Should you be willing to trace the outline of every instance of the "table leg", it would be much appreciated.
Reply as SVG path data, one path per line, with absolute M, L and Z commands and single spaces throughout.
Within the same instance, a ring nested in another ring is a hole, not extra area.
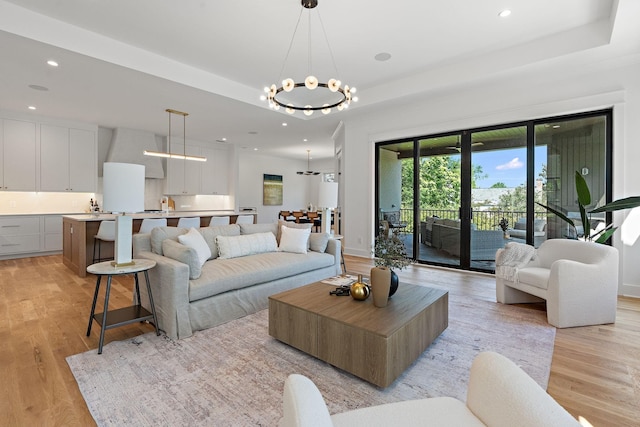
M 151 311 L 153 316 L 154 328 L 155 326 L 157 336 L 159 336 L 160 332 L 157 320 L 156 312 L 154 303 L 148 274 L 148 270 L 145 270 L 144 272 L 147 289 L 150 305 Z
M 99 344 L 98 354 L 101 354 L 103 345 L 104 335 L 107 325 L 107 317 L 109 297 L 112 278 L 112 276 L 108 274 L 105 296 L 104 309 L 102 322 L 100 335 Z
M 97 277 L 96 286 L 94 294 L 92 306 L 90 314 L 87 332 L 87 336 L 90 336 L 93 321 L 93 317 L 95 313 L 95 309 L 99 291 L 101 280 L 102 275 L 98 275 Z
M 138 305 L 140 304 L 140 295 L 139 286 L 138 273 L 134 273 L 134 277 L 135 287 L 133 298 L 134 303 Z

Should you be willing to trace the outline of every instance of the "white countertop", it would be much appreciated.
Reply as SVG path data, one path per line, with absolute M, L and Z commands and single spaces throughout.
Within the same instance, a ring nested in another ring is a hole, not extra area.
M 210 210 L 208 211 L 170 211 L 169 213 L 157 212 L 148 212 L 129 214 L 133 219 L 156 218 L 176 218 L 185 217 L 208 216 L 246 215 L 255 215 L 256 211 L 244 211 L 240 212 L 230 211 Z M 114 220 L 117 215 L 104 213 L 96 214 L 87 213 L 83 214 L 63 215 L 64 217 L 78 221 L 84 221 L 86 222 L 93 221 Z

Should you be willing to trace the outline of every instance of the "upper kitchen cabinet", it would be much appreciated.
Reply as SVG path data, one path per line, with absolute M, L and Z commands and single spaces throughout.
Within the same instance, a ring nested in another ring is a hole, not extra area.
M 96 132 L 89 130 L 42 124 L 40 128 L 40 191 L 95 192 L 97 187 L 97 147 Z
M 0 133 L 0 146 L 2 154 L 0 156 L 0 188 L 4 191 L 36 191 L 36 123 L 27 121 L 8 119 L 0 119 L 1 132 Z
M 227 150 L 216 149 L 207 147 L 202 147 L 201 151 L 202 155 L 206 157 L 207 161 L 201 164 L 201 194 L 206 195 L 225 195 L 229 194 L 228 166 L 230 163 L 228 152 Z

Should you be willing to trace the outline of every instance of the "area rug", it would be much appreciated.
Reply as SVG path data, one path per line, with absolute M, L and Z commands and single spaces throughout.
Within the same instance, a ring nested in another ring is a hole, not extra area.
M 556 330 L 547 324 L 545 313 L 541 311 L 450 295 L 448 329 L 389 387 L 381 389 L 275 340 L 268 335 L 268 314 L 266 310 L 193 335 L 189 338 L 177 341 L 150 333 L 128 340 L 106 344 L 101 356 L 94 350 L 68 357 L 68 362 L 90 411 L 99 426 L 144 425 L 163 426 L 189 425 L 208 426 L 274 426 L 282 416 L 282 392 L 285 379 L 291 372 L 306 375 L 314 381 L 324 396 L 331 413 L 396 401 L 437 396 L 451 396 L 465 401 L 469 370 L 473 359 L 480 351 L 491 350 L 503 354 L 520 366 L 546 390 Z

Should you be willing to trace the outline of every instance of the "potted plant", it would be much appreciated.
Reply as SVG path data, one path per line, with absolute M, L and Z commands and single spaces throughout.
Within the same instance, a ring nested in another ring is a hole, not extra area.
M 634 196 L 620 199 L 604 205 L 599 208 L 587 212 L 586 206 L 591 204 L 591 196 L 588 186 L 580 173 L 576 170 L 575 175 L 575 185 L 578 198 L 578 205 L 584 232 L 584 237 L 585 241 L 594 241 L 597 243 L 605 243 L 613 234 L 618 229 L 611 224 L 606 225 L 603 229 L 591 234 L 590 229 L 590 214 L 594 213 L 609 212 L 626 209 L 634 208 L 640 206 L 640 196 Z M 572 226 L 576 232 L 576 226 L 573 220 L 567 217 L 564 213 L 545 205 L 536 202 L 536 203 Z
M 511 236 L 510 235 L 508 231 L 509 223 L 509 221 L 504 217 L 502 217 L 498 224 L 498 226 L 502 229 L 504 238 L 507 239 Z
M 412 260 L 407 257 L 405 245 L 397 235 L 394 234 L 388 237 L 382 235 L 378 235 L 375 240 L 374 251 L 373 251 L 375 267 L 385 267 L 389 269 L 391 274 L 391 278 L 389 296 L 391 296 L 397 291 L 398 285 L 398 277 L 393 269 L 402 269 L 411 264 Z

